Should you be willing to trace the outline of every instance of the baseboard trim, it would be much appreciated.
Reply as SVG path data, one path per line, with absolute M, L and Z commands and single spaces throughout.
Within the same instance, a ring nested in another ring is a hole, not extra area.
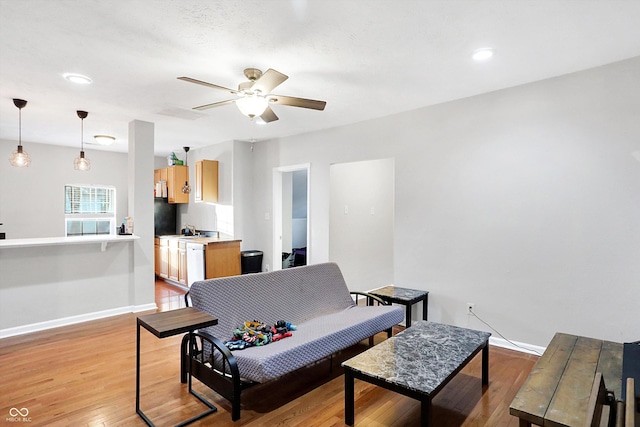
M 534 355 L 539 356 L 543 354 L 547 347 L 543 347 L 530 344 L 513 341 L 508 341 L 502 338 L 492 336 L 489 340 L 489 344 L 493 346 L 504 348 L 520 352 Z
M 157 310 L 156 303 L 143 304 L 145 305 L 128 306 L 96 312 L 89 313 L 57 319 L 9 328 L 0 330 L 0 339 L 46 330 L 59 327 L 71 325 L 129 313 L 136 313 L 144 311 Z

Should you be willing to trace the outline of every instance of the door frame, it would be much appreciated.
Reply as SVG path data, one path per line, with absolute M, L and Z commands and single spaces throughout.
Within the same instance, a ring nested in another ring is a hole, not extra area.
M 284 173 L 306 170 L 307 174 L 307 225 L 306 229 L 307 237 L 307 265 L 310 264 L 309 260 L 311 259 L 310 242 L 311 235 L 310 230 L 311 217 L 310 202 L 311 189 L 310 182 L 310 163 L 304 163 L 304 164 L 276 167 L 273 170 L 273 267 L 273 271 L 282 269 L 282 199 L 282 177 Z

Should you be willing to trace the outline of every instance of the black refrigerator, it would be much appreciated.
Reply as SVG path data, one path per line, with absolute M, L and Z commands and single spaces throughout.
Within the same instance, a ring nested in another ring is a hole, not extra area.
M 154 200 L 154 232 L 155 236 L 168 235 L 173 235 L 177 234 L 176 218 L 177 212 L 176 214 L 177 204 L 169 204 L 167 198 L 156 198 Z

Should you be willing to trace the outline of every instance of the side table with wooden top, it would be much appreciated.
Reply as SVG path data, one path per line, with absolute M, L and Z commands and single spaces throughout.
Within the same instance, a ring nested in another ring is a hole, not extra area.
M 142 327 L 160 339 L 184 333 L 192 334 L 195 330 L 218 324 L 218 319 L 210 315 L 192 307 L 188 307 L 169 311 L 161 312 L 140 316 L 137 319 L 136 356 L 136 413 L 150 426 L 154 426 L 150 419 L 146 416 L 140 408 L 140 328 Z M 189 392 L 197 398 L 209 408 L 207 411 L 177 425 L 182 426 L 189 424 L 217 411 L 217 408 L 197 393 L 192 388 L 192 379 L 191 372 L 188 372 L 188 386 Z M 192 344 L 189 347 L 190 357 L 192 353 Z M 191 335 L 189 342 L 193 342 Z

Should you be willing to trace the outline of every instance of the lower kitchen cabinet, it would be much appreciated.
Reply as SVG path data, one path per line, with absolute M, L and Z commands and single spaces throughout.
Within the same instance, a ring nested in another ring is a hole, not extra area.
M 187 273 L 188 275 L 187 265 L 186 242 L 179 241 L 178 250 L 178 283 L 186 286 L 188 282 L 187 281 Z
M 155 273 L 158 277 L 166 279 L 184 286 L 188 286 L 187 241 L 176 238 L 165 238 L 161 237 L 155 239 Z M 241 263 L 240 240 L 235 241 L 227 241 L 201 242 L 205 247 L 204 255 L 205 279 L 241 275 Z
M 157 239 L 158 243 L 155 248 L 156 255 L 155 266 L 156 271 L 156 275 L 163 278 L 169 278 L 169 252 L 168 239 Z
M 176 240 L 169 240 L 169 269 L 168 278 L 173 281 L 178 282 L 179 270 L 179 264 L 178 241 Z
M 212 278 L 232 276 L 241 274 L 241 266 L 240 241 L 230 241 L 228 242 L 218 242 L 208 244 L 205 250 L 205 278 L 208 279 Z
M 155 251 L 155 274 L 159 277 L 167 279 L 185 285 L 187 284 L 186 244 L 185 242 L 174 239 L 162 238 L 156 238 Z

